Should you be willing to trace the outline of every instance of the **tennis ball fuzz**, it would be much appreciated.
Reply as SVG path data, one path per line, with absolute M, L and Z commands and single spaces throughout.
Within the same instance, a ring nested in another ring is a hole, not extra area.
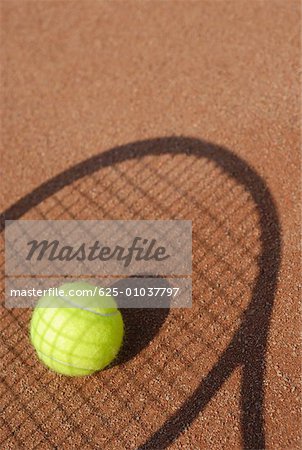
M 40 360 L 52 370 L 58 373 L 70 376 L 80 376 L 89 375 L 109 365 L 117 355 L 122 344 L 124 332 L 123 319 L 112 297 L 94 296 L 93 303 L 101 306 L 91 306 L 88 296 L 70 297 L 69 293 L 78 290 L 91 290 L 96 287 L 84 282 L 76 282 L 74 283 L 67 283 L 57 289 L 64 293 L 58 297 L 46 296 L 40 299 L 33 313 L 30 325 L 30 338 Z M 101 307 L 105 299 L 106 308 Z

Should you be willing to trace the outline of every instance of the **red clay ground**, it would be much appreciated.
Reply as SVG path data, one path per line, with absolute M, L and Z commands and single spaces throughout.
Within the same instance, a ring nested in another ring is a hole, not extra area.
M 300 122 L 299 99 L 300 5 L 298 1 L 231 1 L 227 2 L 209 1 L 190 2 L 2 1 L 2 97 L 3 101 L 0 206 L 3 211 L 45 181 L 77 163 L 113 147 L 144 139 L 176 135 L 191 136 L 226 147 L 246 161 L 264 180 L 275 201 L 281 225 L 282 259 L 269 334 L 265 383 L 265 406 L 264 410 L 266 445 L 269 449 L 301 449 L 299 323 L 300 249 Z M 180 335 L 175 342 L 168 337 L 183 322 L 194 323 L 192 317 L 173 312 L 151 344 L 131 361 L 86 381 L 81 380 L 65 381 L 40 367 L 26 339 L 26 327 L 30 312 L 22 313 L 21 324 L 17 325 L 3 308 L 2 317 L 4 364 L 3 397 L 4 414 L 2 448 L 103 448 L 137 448 L 190 396 L 198 384 L 200 375 L 208 372 L 215 360 L 194 356 L 205 342 L 192 341 L 186 352 L 187 364 L 185 381 L 178 377 L 177 349 L 183 342 Z M 200 449 L 243 448 L 240 426 L 240 368 L 231 376 L 193 423 L 171 444 L 171 448 Z M 181 169 L 187 163 L 182 159 L 173 162 L 163 157 L 162 161 L 148 161 L 155 171 L 176 166 Z M 111 213 L 116 207 L 116 217 L 131 218 L 130 212 L 118 202 L 110 206 Z M 186 174 L 196 183 L 185 187 L 189 194 L 199 182 L 192 167 Z M 211 328 L 200 318 L 204 339 L 211 339 Z M 143 366 L 143 373 L 137 376 L 142 388 L 128 380 Z M 154 409 L 150 406 L 148 393 L 161 400 Z M 245 240 L 250 249 L 257 220 Z M 133 173 L 133 165 L 125 163 L 121 173 Z M 132 419 L 141 404 L 146 412 L 140 417 Z M 106 180 L 119 183 L 109 168 Z M 196 165 L 200 175 L 207 177 L 207 168 Z M 150 192 L 157 187 L 145 184 L 145 189 Z M 25 338 L 17 345 L 18 332 Z M 92 211 L 86 214 L 82 218 L 94 218 Z M 193 207 L 191 213 L 198 221 L 198 214 Z M 193 195 L 202 194 L 201 184 Z M 25 218 L 38 218 L 30 211 Z M 109 425 L 100 427 L 105 416 Z M 207 202 L 211 189 L 202 198 Z M 206 234 L 206 223 L 199 223 Z M 166 364 L 171 353 L 175 359 Z M 171 387 L 176 378 L 178 388 Z M 144 183 L 137 175 L 136 183 Z M 161 376 L 157 385 L 157 369 Z M 221 213 L 217 205 L 216 218 Z M 123 186 L 125 198 L 128 187 Z M 235 253 L 231 263 L 235 267 Z

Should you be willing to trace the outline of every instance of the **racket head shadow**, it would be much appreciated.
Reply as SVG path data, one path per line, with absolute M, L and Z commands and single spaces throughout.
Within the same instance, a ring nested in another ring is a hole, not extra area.
M 235 369 L 239 366 L 243 368 L 241 401 L 242 409 L 241 426 L 245 448 L 263 448 L 265 444 L 263 417 L 265 357 L 267 339 L 281 255 L 281 234 L 277 211 L 272 197 L 263 179 L 250 167 L 229 150 L 194 138 L 173 137 L 148 140 L 125 145 L 95 156 L 67 170 L 39 187 L 6 210 L 1 216 L 1 231 L 5 221 L 23 218 L 66 219 L 126 219 L 187 218 L 193 220 L 193 311 L 153 311 L 153 316 L 145 314 L 145 327 L 138 326 L 142 316 L 128 328 L 132 330 L 129 346 L 122 355 L 119 366 L 112 367 L 111 381 L 103 375 L 102 382 L 106 389 L 105 397 L 100 395 L 97 376 L 84 387 L 77 381 L 64 381 L 64 387 L 72 393 L 75 388 L 79 389 L 78 401 L 92 412 L 99 408 L 103 413 L 103 420 L 108 424 L 108 443 L 117 437 L 109 430 L 112 417 L 106 415 L 99 405 L 104 399 L 125 387 L 131 378 L 137 374 L 139 365 L 145 364 L 142 380 L 148 374 L 152 381 L 160 373 L 160 389 L 152 385 L 155 392 L 147 391 L 152 404 L 144 420 L 143 434 L 132 445 L 144 448 L 166 448 L 194 421 Z M 59 411 L 74 432 L 77 422 L 68 422 L 65 410 L 52 389 L 56 385 L 55 376 L 36 368 L 30 348 L 16 340 L 16 330 L 26 337 L 29 311 L 11 310 L 4 313 L 3 325 L 7 362 L 12 361 L 17 382 L 22 374 L 37 380 L 42 372 L 48 382 L 48 400 L 51 405 L 50 412 Z M 186 389 L 179 387 L 180 394 L 174 400 L 177 410 L 170 409 L 167 416 L 158 412 L 165 407 L 157 400 L 164 388 L 172 396 L 169 384 L 174 378 L 186 378 Z M 10 382 L 5 389 L 25 411 L 27 416 L 33 417 L 32 408 L 27 405 L 28 396 L 16 392 Z M 41 420 L 34 417 L 32 421 L 32 428 L 45 440 L 45 434 Z M 146 424 L 154 412 L 158 413 L 157 429 Z M 128 393 L 129 399 L 138 394 L 140 387 L 133 385 Z M 198 370 L 200 355 L 208 355 L 207 362 Z M 130 410 L 128 414 L 137 433 L 137 425 Z M 133 415 L 139 406 L 139 401 L 132 401 Z M 89 400 L 87 394 L 97 396 L 99 403 Z M 186 363 L 173 368 L 173 360 Z M 114 412 L 115 403 L 114 399 L 108 407 Z M 129 441 L 129 436 L 122 434 L 118 437 Z M 151 322 L 150 333 L 143 333 Z M 87 442 L 93 443 L 94 438 L 90 435 Z M 40 396 L 42 386 L 36 387 Z M 184 367 L 191 362 L 191 370 Z M 192 353 L 196 361 L 192 365 Z M 8 369 L 6 381 L 11 374 Z M 139 345 L 134 346 L 135 337 Z M 166 368 L 171 365 L 172 373 Z M 125 401 L 116 395 L 120 402 Z

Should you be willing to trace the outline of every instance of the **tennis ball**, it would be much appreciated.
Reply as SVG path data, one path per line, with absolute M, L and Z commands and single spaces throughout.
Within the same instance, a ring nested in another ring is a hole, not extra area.
M 99 295 L 93 296 L 71 296 L 71 291 L 74 295 L 76 290 L 94 290 L 95 286 L 83 282 L 65 283 L 58 290 L 65 292 L 58 297 L 48 295 L 40 299 L 33 313 L 30 325 L 30 335 L 31 341 L 37 352 L 39 359 L 48 367 L 58 373 L 70 376 L 80 376 L 89 375 L 108 366 L 117 355 L 122 343 L 124 331 L 123 320 L 112 297 Z

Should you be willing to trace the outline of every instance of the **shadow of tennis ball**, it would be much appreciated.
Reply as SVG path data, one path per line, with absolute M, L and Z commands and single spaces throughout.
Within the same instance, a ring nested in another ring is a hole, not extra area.
M 150 308 L 146 307 L 148 304 L 148 297 L 144 296 L 134 299 L 133 305 L 137 306 L 139 301 L 142 307 L 128 307 L 124 308 L 123 305 L 131 305 L 131 298 L 126 296 L 125 291 L 129 284 L 146 287 L 146 291 L 150 288 L 169 288 L 170 284 L 167 280 L 159 277 L 144 279 L 144 277 L 137 278 L 131 277 L 132 278 L 118 280 L 111 288 L 118 288 L 119 292 L 124 292 L 115 298 L 123 316 L 125 332 L 123 345 L 117 357 L 110 367 L 127 362 L 133 358 L 145 348 L 155 337 L 164 323 L 169 313 L 170 305 L 170 297 L 165 295 L 160 298 L 160 304 L 166 307 Z

